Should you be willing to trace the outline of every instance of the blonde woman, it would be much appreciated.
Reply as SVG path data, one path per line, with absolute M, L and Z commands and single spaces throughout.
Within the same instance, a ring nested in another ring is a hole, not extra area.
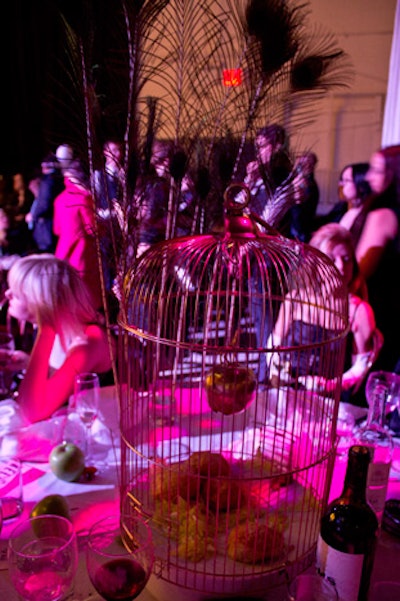
M 12 266 L 8 275 L 8 288 L 6 295 L 9 301 L 9 314 L 20 321 L 29 321 L 37 326 L 37 335 L 30 357 L 20 352 L 13 353 L 10 359 L 20 368 L 26 365 L 26 373 L 19 390 L 18 400 L 24 416 L 32 423 L 49 417 L 66 402 L 73 391 L 75 375 L 81 372 L 95 372 L 99 374 L 105 374 L 111 370 L 111 361 L 109 339 L 98 315 L 93 308 L 90 293 L 76 270 L 65 261 L 56 258 L 50 254 L 38 254 L 20 258 Z
M 310 245 L 320 250 L 331 259 L 342 276 L 348 290 L 349 297 L 348 302 L 350 331 L 347 343 L 347 355 L 345 361 L 345 370 L 342 377 L 342 390 L 346 392 L 341 399 L 353 402 L 352 393 L 359 385 L 364 376 L 371 359 L 375 329 L 375 318 L 371 306 L 356 293 L 360 288 L 360 279 L 351 234 L 339 224 L 331 223 L 322 227 L 313 234 Z M 290 346 L 302 346 L 324 340 L 323 325 L 317 308 L 318 303 L 311 305 L 308 312 L 304 310 L 303 302 L 293 303 L 293 299 L 289 299 L 281 308 L 272 336 L 276 346 L 282 342 Z M 318 355 L 312 363 L 308 351 L 303 359 L 300 352 L 297 365 L 292 367 L 292 377 L 296 377 L 300 383 L 313 390 L 328 391 L 336 386 L 335 381 L 330 379 L 329 373 L 324 377 L 319 376 Z

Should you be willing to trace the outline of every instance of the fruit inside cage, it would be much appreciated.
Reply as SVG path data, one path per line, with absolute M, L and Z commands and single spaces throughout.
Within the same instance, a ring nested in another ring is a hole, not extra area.
M 181 584 L 189 579 L 191 587 L 227 594 L 246 588 L 250 581 L 254 591 L 264 586 L 266 577 L 308 556 L 319 527 L 319 518 L 323 503 L 324 479 L 326 457 L 310 470 L 308 463 L 316 451 L 309 436 L 295 437 L 260 424 L 232 437 L 228 432 L 221 447 L 219 437 L 208 433 L 195 438 L 183 437 L 172 440 L 160 439 L 153 460 L 144 462 L 137 456 L 136 475 L 127 488 L 125 502 L 128 506 L 139 498 L 141 510 L 148 516 L 156 543 L 156 551 L 161 577 Z
M 138 509 L 148 517 L 156 544 L 156 564 L 149 586 L 155 598 L 188 601 L 245 594 L 262 598 L 274 588 L 309 567 L 314 559 L 321 515 L 326 504 L 335 453 L 335 431 L 348 316 L 345 292 L 336 267 L 314 249 L 275 235 L 233 229 L 229 225 L 225 233 L 165 241 L 146 251 L 126 281 L 125 306 L 120 318 L 123 325 L 121 407 L 122 459 L 121 509 L 129 513 Z M 269 335 L 283 305 L 288 323 L 294 307 L 300 307 L 305 317 L 317 313 L 324 337 L 311 342 L 301 337 L 294 346 Z M 307 390 L 298 379 L 297 366 L 300 356 L 315 367 L 318 376 L 332 377 L 335 386 L 328 391 Z M 183 265 L 192 285 L 185 286 L 174 267 Z M 272 380 L 271 365 L 278 366 L 277 377 Z

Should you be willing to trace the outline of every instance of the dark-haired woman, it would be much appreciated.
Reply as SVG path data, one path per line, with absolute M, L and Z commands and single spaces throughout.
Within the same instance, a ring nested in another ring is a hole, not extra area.
M 338 192 L 339 200 L 327 214 L 320 216 L 315 220 L 317 228 L 328 223 L 339 223 L 349 230 L 353 227 L 357 227 L 356 221 L 360 214 L 365 203 L 371 194 L 371 189 L 366 177 L 369 167 L 369 163 L 355 163 L 345 165 L 340 173 L 338 181 Z
M 374 310 L 377 325 L 384 335 L 385 340 L 383 348 L 378 360 L 378 368 L 390 371 L 399 368 L 400 348 L 400 232 L 399 224 L 400 206 L 400 145 L 383 148 L 372 154 L 366 178 L 370 185 L 372 192 L 361 213 L 358 231 L 352 231 L 360 270 L 367 283 L 369 301 Z

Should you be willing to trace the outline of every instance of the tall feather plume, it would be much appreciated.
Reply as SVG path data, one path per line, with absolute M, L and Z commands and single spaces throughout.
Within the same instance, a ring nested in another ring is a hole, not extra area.
M 83 1 L 84 16 L 74 20 L 65 15 L 66 35 L 68 43 L 71 87 L 81 93 L 73 132 L 80 130 L 81 148 L 85 150 L 90 170 L 98 166 L 102 142 L 110 135 L 122 137 L 124 144 L 125 185 L 117 222 L 110 233 L 114 243 L 114 261 L 122 278 L 136 259 L 139 219 L 146 197 L 140 192 L 143 181 L 149 176 L 152 143 L 155 139 L 168 140 L 172 145 L 169 191 L 167 237 L 176 235 L 176 218 L 181 199 L 181 182 L 188 173 L 193 182 L 196 201 L 191 229 L 192 233 L 208 231 L 214 220 L 222 216 L 222 193 L 231 182 L 242 180 L 249 147 L 258 128 L 272 122 L 280 122 L 290 132 L 312 122 L 312 104 L 333 87 L 347 84 L 351 71 L 348 57 L 337 45 L 332 35 L 309 27 L 309 5 L 282 0 L 116 0 L 111 3 L 98 3 L 103 11 L 94 10 L 92 2 Z M 223 87 L 222 69 L 242 69 L 243 81 L 240 86 Z M 293 172 L 272 201 L 278 205 L 274 214 L 281 216 L 285 211 L 277 204 L 288 202 Z

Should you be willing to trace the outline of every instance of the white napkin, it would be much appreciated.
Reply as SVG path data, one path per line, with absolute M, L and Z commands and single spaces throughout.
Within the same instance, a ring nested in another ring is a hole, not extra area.
M 17 456 L 24 460 L 37 461 L 47 461 L 51 449 L 62 440 L 62 435 L 66 418 L 66 414 L 58 414 L 46 420 L 31 424 L 24 418 L 17 403 L 12 400 L 5 400 L 0 403 L 0 454 Z
M 84 450 L 85 444 L 85 428 L 78 416 L 73 410 L 66 408 L 61 409 L 48 419 L 31 424 L 24 417 L 17 402 L 9 398 L 0 402 L 0 454 L 18 456 L 23 460 L 38 462 L 47 462 L 49 454 L 53 447 L 65 440 L 73 442 Z M 115 402 L 114 391 L 110 386 L 110 390 L 106 389 L 102 390 L 102 405 L 97 417 L 91 429 L 92 451 L 93 455 L 103 456 L 119 444 L 118 409 Z

